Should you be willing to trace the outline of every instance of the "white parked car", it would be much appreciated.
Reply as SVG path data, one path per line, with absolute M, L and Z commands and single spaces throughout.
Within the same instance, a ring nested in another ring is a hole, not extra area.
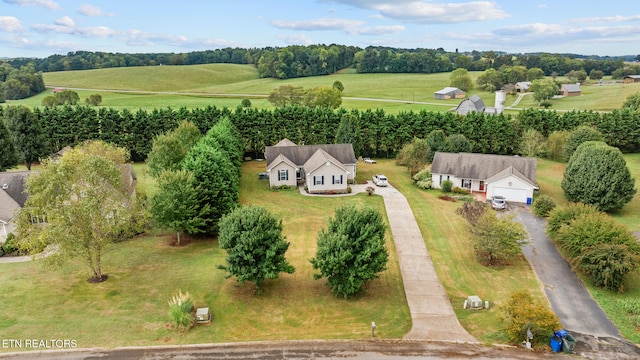
M 373 183 L 377 186 L 379 186 L 384 187 L 388 185 L 388 182 L 386 176 L 381 174 L 377 174 L 373 176 Z
M 505 196 L 496 195 L 492 197 L 491 202 L 491 207 L 496 210 L 502 210 L 506 209 L 507 205 Z

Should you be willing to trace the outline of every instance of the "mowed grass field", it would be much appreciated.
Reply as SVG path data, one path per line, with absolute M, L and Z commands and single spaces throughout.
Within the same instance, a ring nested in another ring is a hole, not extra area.
M 371 282 L 364 294 L 348 299 L 334 297 L 323 280 L 314 280 L 312 267 L 309 261 L 315 254 L 317 233 L 324 226 L 336 207 L 349 203 L 373 207 L 386 216 L 382 197 L 362 194 L 345 197 L 307 197 L 296 191 L 270 192 L 268 182 L 258 180 L 258 172 L 264 171 L 264 162 L 253 161 L 244 163 L 241 190 L 241 203 L 263 205 L 283 220 L 285 236 L 291 244 L 286 256 L 297 271 L 293 274 L 283 274 L 279 280 L 266 281 L 263 295 L 255 295 L 252 283 L 241 286 L 233 279 L 225 279 L 225 273 L 215 267 L 224 263 L 225 255 L 214 239 L 198 239 L 182 247 L 169 246 L 174 234 L 156 232 L 125 242 L 110 246 L 104 254 L 104 270 L 110 277 L 105 283 L 87 284 L 88 272 L 82 264 L 67 265 L 55 272 L 41 267 L 41 261 L 1 265 L 0 277 L 1 293 L 0 333 L 4 339 L 76 339 L 79 347 L 110 347 L 132 345 L 157 345 L 287 339 L 360 339 L 370 337 L 371 320 L 377 323 L 376 335 L 382 338 L 399 338 L 409 331 L 411 322 L 393 242 L 388 231 L 387 241 L 390 257 L 387 270 L 377 279 Z M 196 326 L 189 331 L 175 331 L 170 323 L 167 300 L 179 290 L 189 291 L 197 307 L 209 307 L 214 316 L 211 324 Z
M 243 98 L 250 98 L 253 107 L 269 109 L 273 107 L 265 98 L 274 89 L 283 85 L 301 86 L 307 88 L 319 86 L 331 86 L 336 81 L 343 82 L 344 88 L 342 106 L 347 109 L 382 109 L 392 114 L 404 111 L 449 111 L 460 103 L 461 99 L 435 100 L 433 93 L 449 85 L 449 73 L 427 74 L 357 74 L 351 69 L 330 75 L 282 80 L 259 78 L 257 70 L 253 65 L 219 64 L 204 65 L 135 67 L 42 73 L 46 86 L 93 90 L 77 90 L 82 101 L 91 94 L 99 94 L 104 98 L 101 106 L 117 108 L 144 109 L 171 107 L 178 108 L 183 106 L 189 108 L 204 107 L 208 105 L 232 108 L 239 106 Z M 553 109 L 565 111 L 573 109 L 607 111 L 620 107 L 629 94 L 640 92 L 640 84 L 618 84 L 604 85 L 590 84 L 582 87 L 584 96 L 552 99 Z M 34 107 L 40 106 L 42 98 L 51 94 L 48 90 L 41 94 L 25 100 L 10 101 L 6 104 L 23 104 Z M 467 91 L 467 96 L 479 95 L 488 107 L 494 105 L 494 94 L 478 89 Z M 537 107 L 537 102 L 528 94 L 516 107 L 523 108 Z M 516 100 L 516 96 L 507 96 L 506 106 L 510 106 Z M 470 72 L 473 81 L 483 72 Z M 515 111 L 506 110 L 514 115 Z

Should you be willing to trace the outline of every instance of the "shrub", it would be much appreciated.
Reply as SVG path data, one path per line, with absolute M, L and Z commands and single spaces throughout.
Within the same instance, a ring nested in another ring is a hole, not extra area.
M 473 226 L 475 226 L 480 218 L 486 213 L 489 208 L 488 204 L 484 202 L 474 201 L 464 203 L 462 207 L 456 209 L 456 214 L 460 215 L 464 218 Z
M 527 234 L 522 225 L 512 220 L 512 216 L 507 216 L 497 217 L 496 212 L 490 211 L 484 213 L 477 221 L 475 226 L 470 229 L 474 251 L 480 263 L 487 266 L 500 265 L 509 264 L 512 259 L 521 254 L 520 242 L 526 238 Z
M 550 237 L 555 239 L 558 232 L 563 225 L 568 225 L 573 220 L 582 214 L 599 212 L 594 206 L 580 203 L 572 203 L 570 204 L 559 208 L 555 208 L 550 212 L 547 227 L 547 233 Z
M 548 217 L 550 212 L 556 207 L 555 201 L 551 197 L 547 195 L 541 195 L 536 198 L 531 207 L 532 211 L 536 216 L 543 217 Z
M 453 193 L 457 194 L 461 194 L 465 195 L 469 194 L 469 191 L 463 188 L 458 187 L 454 187 L 452 190 Z
M 12 254 L 16 254 L 19 252 L 19 248 L 16 239 L 15 235 L 13 233 L 9 233 L 7 236 L 5 241 L 1 248 L 3 254 L 12 255 Z
M 548 343 L 550 334 L 560 328 L 560 324 L 556 316 L 545 304 L 535 301 L 528 291 L 518 291 L 511 294 L 509 299 L 503 309 L 501 319 L 505 325 L 505 330 L 510 340 L 514 343 L 519 343 L 527 338 L 527 330 L 530 330 L 533 335 L 532 343 L 536 345 L 544 345 Z
M 430 173 L 430 169 L 423 169 L 423 170 L 415 174 L 412 178 L 414 180 L 414 184 L 418 187 L 425 190 L 431 188 L 432 186 L 432 174 Z
M 193 322 L 193 305 L 189 292 L 183 293 L 179 290 L 178 294 L 173 296 L 168 302 L 170 309 L 170 315 L 177 329 L 182 327 L 187 329 L 190 328 Z
M 453 185 L 452 181 L 448 180 L 445 180 L 441 182 L 441 188 L 442 192 L 447 193 L 451 192 L 452 190 Z
M 370 196 L 375 192 L 375 188 L 371 186 L 368 186 L 366 189 L 367 194 Z
M 241 105 L 243 108 L 247 108 L 251 107 L 252 104 L 250 100 L 246 98 L 241 101 Z
M 545 100 L 540 103 L 540 106 L 546 109 L 550 108 L 552 105 L 551 101 Z

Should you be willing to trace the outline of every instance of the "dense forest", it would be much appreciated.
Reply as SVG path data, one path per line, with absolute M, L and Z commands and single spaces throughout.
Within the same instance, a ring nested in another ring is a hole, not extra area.
M 364 111 L 293 106 L 269 110 L 239 107 L 235 109 L 212 107 L 192 109 L 156 109 L 151 112 L 140 110 L 134 112 L 103 107 L 73 106 L 67 105 L 41 109 L 24 108 L 34 116 L 24 116 L 44 131 L 44 137 L 49 140 L 48 148 L 43 155 L 48 155 L 66 146 L 72 146 L 89 139 L 99 139 L 130 149 L 133 161 L 145 160 L 155 136 L 175 128 L 182 120 L 192 121 L 203 134 L 222 118 L 228 118 L 239 130 L 246 155 L 261 158 L 265 146 L 274 144 L 286 137 L 297 143 L 318 144 L 335 142 L 338 127 L 343 117 L 349 115 L 356 119 L 356 147 L 357 155 L 376 157 L 392 157 L 407 143 L 415 137 L 424 139 L 432 130 L 443 130 L 446 135 L 462 134 L 473 144 L 473 152 L 499 154 L 518 154 L 522 134 L 528 129 L 535 129 L 545 137 L 555 131 L 573 129 L 581 125 L 591 125 L 602 133 L 607 144 L 617 147 L 624 152 L 640 152 L 640 114 L 630 107 L 608 113 L 601 113 L 590 111 L 573 111 L 565 113 L 533 109 L 521 111 L 517 116 L 502 114 L 496 115 L 473 112 L 463 116 L 448 112 L 404 112 L 396 115 L 385 113 L 382 109 Z

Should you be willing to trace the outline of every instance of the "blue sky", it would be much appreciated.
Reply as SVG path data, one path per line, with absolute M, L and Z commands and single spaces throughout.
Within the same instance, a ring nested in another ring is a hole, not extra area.
M 593 0 L 496 0 L 492 1 L 424 0 L 175 0 L 138 1 L 104 0 L 73 1 L 69 0 L 0 0 L 0 57 L 41 57 L 81 50 L 134 53 L 165 52 L 185 52 L 230 47 L 253 48 L 332 43 L 362 47 L 373 45 L 407 48 L 443 48 L 448 51 L 491 50 L 513 52 L 569 52 L 587 55 L 640 55 L 640 2 L 636 0 L 597 1 Z

